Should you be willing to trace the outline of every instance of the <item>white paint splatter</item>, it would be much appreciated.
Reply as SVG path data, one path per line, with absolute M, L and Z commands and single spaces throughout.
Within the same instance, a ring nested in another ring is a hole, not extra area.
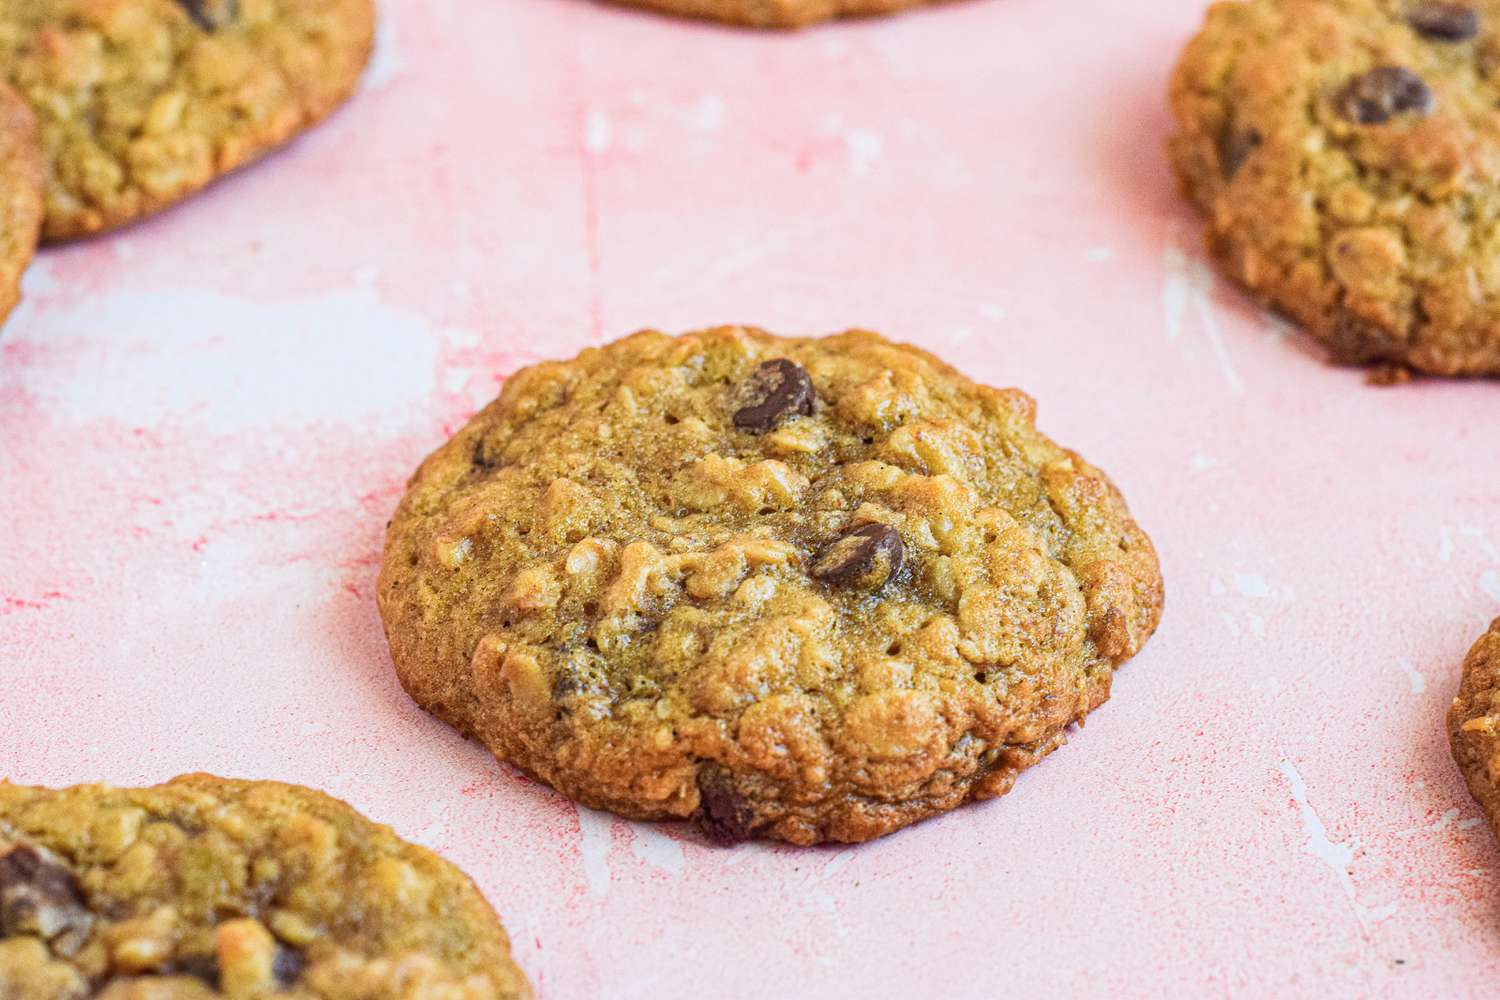
M 608 856 L 611 846 L 611 817 L 607 814 L 589 809 L 580 805 L 575 805 L 578 816 L 580 829 L 580 854 L 591 898 L 602 899 L 608 895 L 611 877 L 608 861 Z
M 1473 829 L 1483 823 L 1482 817 L 1472 817 L 1459 821 L 1457 824 L 1458 829 L 1463 830 Z
M 1243 596 L 1256 599 L 1262 599 L 1272 596 L 1271 587 L 1262 575 L 1253 573 L 1235 572 L 1234 577 L 1236 588 Z
M 955 329 L 951 335 L 951 342 L 956 345 L 962 344 L 971 339 L 975 332 L 972 327 L 964 326 Z
M 1445 563 L 1449 562 L 1454 552 L 1455 548 L 1449 527 L 1443 524 L 1440 528 L 1440 545 L 1438 555 L 1439 561 Z
M 1425 677 L 1407 660 L 1398 660 L 1398 665 L 1406 675 L 1413 694 L 1420 694 L 1424 692 L 1426 687 Z
M 882 136 L 877 132 L 865 129 L 851 128 L 843 136 L 849 155 L 849 164 L 851 172 L 857 175 L 869 174 L 882 153 L 884 144 Z
M 1394 903 L 1370 908 L 1359 902 L 1349 869 L 1354 860 L 1357 842 L 1351 838 L 1348 842 L 1331 841 L 1321 819 L 1309 803 L 1305 782 L 1290 760 L 1283 758 L 1277 766 L 1289 785 L 1291 797 L 1299 809 L 1303 830 L 1307 837 L 1302 850 L 1317 858 L 1334 871 L 1341 887 L 1363 929 L 1368 932 L 1374 924 L 1393 915 L 1397 911 Z
M 1190 468 L 1194 471 L 1205 471 L 1223 466 L 1225 464 L 1222 460 L 1200 452 L 1195 452 L 1189 459 Z
M 987 319 L 994 321 L 999 321 L 1004 319 L 1007 315 L 1007 311 L 1004 307 L 990 303 L 982 303 L 979 307 L 979 313 Z
M 1217 575 L 1211 579 L 1210 588 L 1211 593 L 1216 596 L 1221 596 L 1228 592 L 1224 583 Z
M 631 825 L 632 834 L 631 847 L 632 853 L 645 864 L 672 877 L 680 876 L 685 866 L 684 854 L 680 843 L 651 826 L 637 823 Z
M 599 109 L 593 109 L 588 112 L 585 123 L 584 146 L 589 153 L 596 155 L 603 153 L 610 147 L 612 139 L 612 128 L 610 119 L 604 111 Z
M 1085 254 L 1085 258 L 1088 262 L 1095 263 L 1105 262 L 1114 258 L 1114 251 L 1112 247 L 1106 246 L 1096 246 L 1087 250 Z
M 1479 582 L 1480 587 L 1489 597 L 1500 602 L 1500 573 L 1494 570 L 1487 570 L 1481 576 Z
M 361 85 L 364 91 L 372 91 L 385 86 L 404 73 L 406 62 L 399 48 L 396 33 L 396 19 L 388 15 L 377 18 L 373 52 Z
M 725 106 L 722 96 L 710 92 L 696 103 L 690 111 L 688 119 L 690 126 L 701 131 L 710 132 L 715 131 L 721 127 L 725 116 Z
M 1255 636 L 1260 637 L 1265 635 L 1265 624 L 1263 619 L 1257 614 L 1252 613 L 1247 616 L 1247 623 L 1250 633 Z
M 1214 279 L 1212 273 L 1203 261 L 1196 256 L 1190 256 L 1172 242 L 1163 251 L 1163 262 L 1165 274 L 1162 292 L 1167 338 L 1170 343 L 1183 344 L 1184 320 L 1189 308 L 1196 316 L 1221 374 L 1233 395 L 1242 396 L 1247 392 L 1229 354 L 1210 295 Z

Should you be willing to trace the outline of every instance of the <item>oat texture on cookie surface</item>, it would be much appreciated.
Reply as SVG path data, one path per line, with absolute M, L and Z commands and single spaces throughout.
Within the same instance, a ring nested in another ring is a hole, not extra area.
M 1023 392 L 979 386 L 925 352 L 862 331 L 802 340 L 728 326 L 677 337 L 649 331 L 511 376 L 501 395 L 420 466 L 390 526 L 377 596 L 399 677 L 414 699 L 507 759 L 583 803 L 640 818 L 694 817 L 717 840 L 764 836 L 800 843 L 866 840 L 965 802 L 1006 792 L 1020 772 L 1063 742 L 1065 729 L 1107 698 L 1113 669 L 1138 651 L 1158 621 L 1163 593 L 1154 549 L 1103 472 L 1035 430 L 1033 402 Z

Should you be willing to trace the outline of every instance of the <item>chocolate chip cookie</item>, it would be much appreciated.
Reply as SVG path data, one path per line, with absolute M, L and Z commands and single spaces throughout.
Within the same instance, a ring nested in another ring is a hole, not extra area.
M 613 0 L 618 3 L 652 9 L 671 14 L 759 28 L 796 28 L 840 17 L 868 17 L 896 13 L 913 7 L 931 4 L 937 0 Z
M 0 0 L 0 72 L 30 103 L 40 119 L 47 169 L 45 239 L 56 240 L 96 233 L 154 213 L 186 197 L 222 175 L 256 159 L 324 117 L 351 93 L 371 51 L 373 26 L 372 0 Z
M 8 1000 L 205 1000 L 212 998 L 284 997 L 299 1000 L 508 1000 L 530 996 L 529 987 L 510 959 L 508 941 L 493 912 L 467 877 L 443 860 L 318 791 L 271 782 L 236 781 L 198 774 L 150 788 L 125 789 L 96 785 L 53 790 L 0 783 L 0 996 Z
M 1020 391 L 979 386 L 925 352 L 860 330 L 826 338 L 783 339 L 755 329 L 724 327 L 676 337 L 650 331 L 514 374 L 497 398 L 419 467 L 390 525 L 377 597 L 399 678 L 415 700 L 512 763 L 583 803 L 640 819 L 694 818 L 715 840 L 864 841 L 967 802 L 1008 792 L 1018 774 L 1064 742 L 1066 729 L 1108 698 L 1113 669 L 1137 652 L 1158 623 L 1163 593 L 1155 551 L 1105 474 L 1035 430 L 1033 401 Z
M 42 217 L 42 165 L 35 118 L 26 106 L 12 90 L 0 83 L 0 323 L 19 300 L 19 281 L 35 250 Z
M 1500 65 L 1500 1 L 1432 2 L 1425 0 L 1250 0 L 1215 4 L 1175 70 L 1170 97 L 1179 131 L 1168 146 L 1184 192 L 1208 215 L 1206 244 L 1224 274 L 1303 326 L 1341 363 L 1455 376 L 1500 375 Z
M 1484 811 L 1492 828 L 1500 835 L 1500 619 L 1495 619 L 1488 631 L 1470 650 L 1463 667 L 1460 689 L 1450 709 L 1447 721 L 1452 752 L 1472 794 Z

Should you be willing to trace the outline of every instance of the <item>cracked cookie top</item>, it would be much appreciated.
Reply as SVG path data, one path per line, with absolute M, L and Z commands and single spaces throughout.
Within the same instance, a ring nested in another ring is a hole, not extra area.
M 1496 619 L 1471 649 L 1463 666 L 1460 688 L 1447 716 L 1452 753 L 1473 795 L 1483 809 L 1492 828 L 1500 835 L 1500 619 Z
M 38 113 L 47 165 L 45 238 L 56 240 L 89 234 L 127 223 L 177 202 L 219 176 L 253 160 L 325 116 L 352 91 L 373 44 L 373 11 L 370 0 L 0 0 L 0 71 Z
M 390 526 L 378 596 L 399 677 L 417 701 L 528 771 L 583 802 L 640 818 L 695 817 L 720 839 L 767 836 L 798 842 L 868 839 L 971 798 L 1005 792 L 1018 771 L 1061 742 L 1063 728 L 1106 698 L 1112 669 L 1136 652 L 1157 624 L 1163 594 L 1154 551 L 1104 474 L 1035 430 L 1033 402 L 1022 392 L 979 386 L 925 352 L 858 331 L 820 339 L 788 339 L 728 326 L 677 337 L 650 331 L 514 374 L 496 400 L 420 466 Z
M 1252 0 L 1214 4 L 1176 69 L 1170 94 L 1179 131 L 1168 147 L 1184 191 L 1209 216 L 1206 242 L 1224 272 L 1323 341 L 1335 361 L 1446 375 L 1500 375 L 1500 1 L 1434 2 L 1427 0 Z
M 510 957 L 508 941 L 492 910 L 466 876 L 434 854 L 399 840 L 389 828 L 368 821 L 342 802 L 306 788 L 270 782 L 235 781 L 199 774 L 154 787 L 126 789 L 95 785 L 53 790 L 0 783 L 0 995 L 9 1000 L 196 1000 L 277 997 L 293 1000 L 510 1000 L 531 995 Z
M 0 323 L 19 300 L 19 279 L 34 254 L 42 217 L 42 165 L 35 118 L 20 98 L 9 88 L 0 83 Z

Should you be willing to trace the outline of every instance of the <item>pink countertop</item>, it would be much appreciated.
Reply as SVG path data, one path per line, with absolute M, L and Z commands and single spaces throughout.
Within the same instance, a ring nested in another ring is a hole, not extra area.
M 26 280 L 26 301 L 0 334 L 0 492 L 7 524 L 0 547 L 0 773 L 21 782 L 153 782 L 187 770 L 284 779 L 325 788 L 468 869 L 503 915 L 520 961 L 545 998 L 1245 993 L 1480 995 L 1500 977 L 1500 853 L 1452 767 L 1441 723 L 1464 651 L 1500 609 L 1500 385 L 1429 382 L 1385 390 L 1318 362 L 1307 345 L 1211 276 L 1163 162 L 1165 76 L 1203 4 L 973 0 L 894 19 L 773 36 L 695 25 L 576 0 L 387 1 L 379 54 L 361 95 L 319 131 L 182 208 L 121 234 L 43 253 Z M 1008 796 L 857 848 L 705 847 L 684 827 L 639 825 L 582 809 L 502 766 L 414 707 L 394 681 L 372 598 L 384 524 L 410 471 L 516 367 L 648 326 L 676 331 L 727 321 L 806 335 L 859 324 L 925 345 L 982 380 L 1035 394 L 1043 428 L 1110 471 L 1160 549 L 1169 594 L 1159 634 L 1116 678 L 1114 700 Z

